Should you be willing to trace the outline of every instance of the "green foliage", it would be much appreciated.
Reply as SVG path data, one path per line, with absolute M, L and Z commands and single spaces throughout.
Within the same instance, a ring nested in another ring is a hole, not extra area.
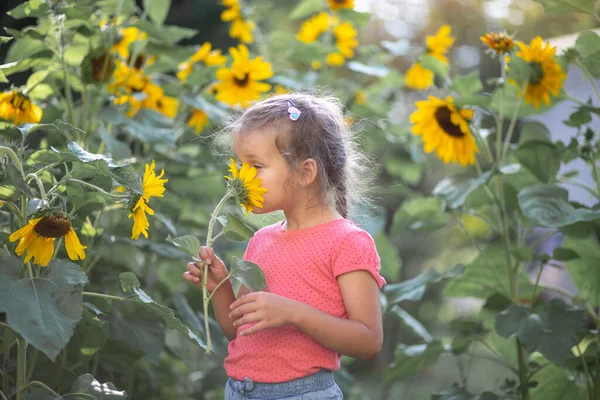
M 394 362 L 391 367 L 387 370 L 385 379 L 387 382 L 396 380 L 400 380 L 412 375 L 418 371 L 435 363 L 444 351 L 443 345 L 439 342 L 432 342 L 428 344 L 408 346 L 401 346 L 397 349 Z
M 230 270 L 230 276 L 240 282 L 252 291 L 261 291 L 265 289 L 267 285 L 263 272 L 257 264 L 234 257 L 232 259 Z

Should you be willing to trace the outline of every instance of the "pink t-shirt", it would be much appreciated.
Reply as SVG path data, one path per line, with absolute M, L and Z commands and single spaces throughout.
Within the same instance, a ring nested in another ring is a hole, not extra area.
M 369 234 L 346 219 L 339 219 L 312 227 L 290 231 L 282 229 L 282 221 L 258 230 L 249 243 L 243 259 L 259 264 L 264 273 L 269 292 L 305 303 L 334 316 L 344 318 L 348 317 L 336 277 L 344 273 L 356 270 L 365 270 L 371 273 L 380 288 L 386 283 L 380 273 L 380 260 L 372 238 Z M 340 354 L 325 347 L 293 326 L 287 325 L 277 329 L 267 329 L 248 336 L 238 336 L 229 343 L 228 352 L 224 365 L 227 375 L 240 381 L 247 377 L 257 382 L 273 383 L 287 381 L 309 375 L 321 369 L 338 370 L 340 366 Z M 238 328 L 238 332 L 252 325 L 248 324 Z

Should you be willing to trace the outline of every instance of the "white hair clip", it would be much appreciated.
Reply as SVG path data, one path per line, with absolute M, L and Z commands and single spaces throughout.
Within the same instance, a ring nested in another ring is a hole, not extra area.
M 297 109 L 295 105 L 292 100 L 287 100 L 288 105 L 288 109 L 287 111 L 289 114 L 289 119 L 293 121 L 297 121 L 301 115 L 301 111 Z

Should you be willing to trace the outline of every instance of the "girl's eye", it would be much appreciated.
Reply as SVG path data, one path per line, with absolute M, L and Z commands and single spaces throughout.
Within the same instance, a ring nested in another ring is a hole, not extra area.
M 258 169 L 262 168 L 262 166 L 258 165 L 254 165 L 255 168 Z

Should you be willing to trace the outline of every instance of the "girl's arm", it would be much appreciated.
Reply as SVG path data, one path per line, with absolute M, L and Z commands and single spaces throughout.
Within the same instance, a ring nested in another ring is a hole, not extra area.
M 342 274 L 337 278 L 348 315 L 348 319 L 336 317 L 304 303 L 266 292 L 257 292 L 241 297 L 231 305 L 231 315 L 235 327 L 257 321 L 255 325 L 240 332 L 240 335 L 249 335 L 265 329 L 276 328 L 286 325 L 293 325 L 326 347 L 342 354 L 362 359 L 374 358 L 382 348 L 383 332 L 379 291 L 376 281 L 368 271 L 359 270 Z

